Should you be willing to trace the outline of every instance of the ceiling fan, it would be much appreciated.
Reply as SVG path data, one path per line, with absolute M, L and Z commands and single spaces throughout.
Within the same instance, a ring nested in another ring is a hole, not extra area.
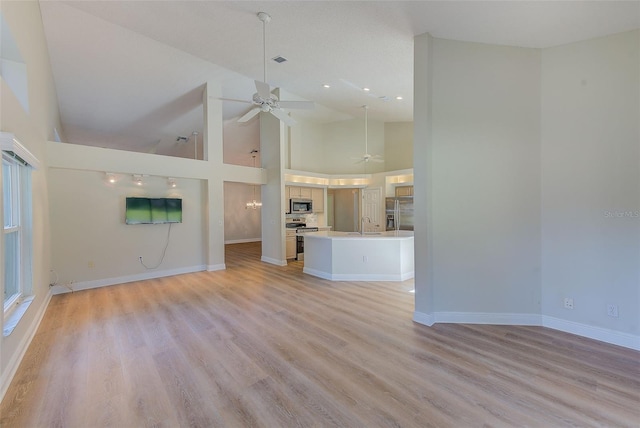
M 357 159 L 357 163 L 367 163 L 371 162 L 380 163 L 384 163 L 384 159 L 379 155 L 373 155 L 369 154 L 368 149 L 368 106 L 364 104 L 363 108 L 365 112 L 364 120 L 365 126 L 365 153 L 362 157 L 352 158 L 353 159 Z
M 270 113 L 289 126 L 295 125 L 296 121 L 287 114 L 283 108 L 296 109 L 311 109 L 315 108 L 315 103 L 308 101 L 280 101 L 277 96 L 271 93 L 271 87 L 266 81 L 266 24 L 270 22 L 271 16 L 264 12 L 259 12 L 257 15 L 263 26 L 263 81 L 255 80 L 256 92 L 253 96 L 251 101 L 225 98 L 219 98 L 222 100 L 247 103 L 255 106 L 237 120 L 241 123 L 248 121 L 261 112 Z

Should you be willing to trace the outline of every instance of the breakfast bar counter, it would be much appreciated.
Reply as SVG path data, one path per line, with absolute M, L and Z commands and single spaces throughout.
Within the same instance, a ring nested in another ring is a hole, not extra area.
M 303 272 L 312 275 L 326 279 L 338 281 L 401 281 L 413 278 L 414 274 L 414 239 L 412 231 L 395 231 L 366 233 L 325 231 L 321 232 L 305 233 L 304 238 L 305 256 Z

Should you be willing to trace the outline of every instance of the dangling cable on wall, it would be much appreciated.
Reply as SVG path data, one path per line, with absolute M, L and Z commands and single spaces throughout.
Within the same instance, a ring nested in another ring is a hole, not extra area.
M 169 225 L 167 235 L 166 243 L 162 252 L 162 255 L 160 260 L 156 266 L 150 267 L 145 264 L 141 255 L 139 258 L 139 260 L 143 267 L 144 267 L 149 270 L 157 269 L 163 262 L 165 258 L 167 249 L 170 241 L 170 239 L 172 223 L 169 223 Z

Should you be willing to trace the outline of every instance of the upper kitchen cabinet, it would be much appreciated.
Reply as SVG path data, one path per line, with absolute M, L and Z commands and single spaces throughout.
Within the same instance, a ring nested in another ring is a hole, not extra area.
M 413 186 L 397 186 L 395 189 L 395 195 L 396 197 L 400 197 L 413 196 Z
M 295 186 L 287 186 L 288 188 L 288 197 L 289 199 L 293 198 L 302 199 L 312 199 L 312 192 L 311 188 Z
M 324 212 L 325 198 L 325 188 L 313 188 L 297 186 L 286 186 L 285 193 L 287 201 L 287 210 L 288 208 L 288 199 L 308 199 L 312 200 L 312 211 L 319 213 Z
M 324 212 L 324 195 L 325 191 L 324 188 L 311 188 L 312 200 L 312 206 L 313 212 Z

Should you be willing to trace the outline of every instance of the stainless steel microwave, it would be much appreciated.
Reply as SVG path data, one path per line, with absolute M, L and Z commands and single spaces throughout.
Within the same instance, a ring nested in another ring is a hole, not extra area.
M 312 213 L 312 200 L 306 199 L 293 199 L 293 197 L 290 201 L 290 214 L 301 214 Z

